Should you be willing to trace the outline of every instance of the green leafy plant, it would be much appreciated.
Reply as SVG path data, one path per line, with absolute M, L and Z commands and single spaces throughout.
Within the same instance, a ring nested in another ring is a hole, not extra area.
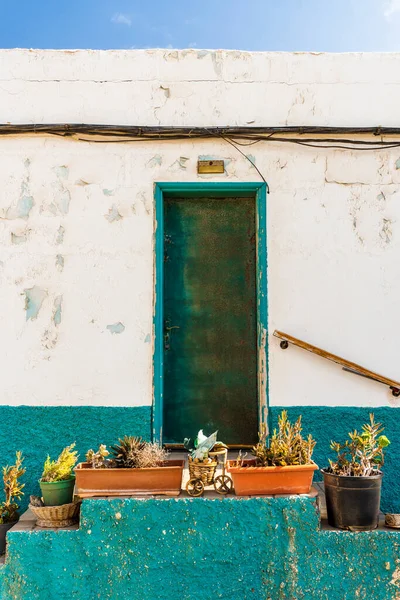
M 266 426 L 264 424 L 259 434 L 259 442 L 252 448 L 252 453 L 256 460 L 256 466 L 277 466 L 306 465 L 312 463 L 312 455 L 316 442 L 310 434 L 307 438 L 303 438 L 302 433 L 301 416 L 296 420 L 294 424 L 291 424 L 288 418 L 287 411 L 284 410 L 278 417 L 278 429 L 274 429 L 273 433 L 268 441 Z M 240 456 L 237 462 L 240 462 L 244 459 Z
M 16 501 L 21 499 L 24 494 L 23 489 L 25 485 L 19 481 L 26 470 L 22 465 L 24 459 L 21 452 L 17 450 L 15 464 L 11 466 L 6 466 L 2 469 L 4 488 L 5 500 L 0 505 L 0 523 L 2 524 L 16 521 L 18 518 L 18 512 L 19 506 Z
M 201 429 L 194 440 L 193 447 L 189 438 L 184 438 L 184 446 L 190 454 L 190 458 L 195 462 L 210 462 L 213 460 L 209 456 L 209 452 L 216 452 L 228 447 L 222 442 L 217 440 L 218 430 L 209 436 L 204 435 L 203 430 Z
M 113 458 L 113 466 L 120 468 L 150 468 L 159 466 L 163 464 L 167 458 L 168 452 L 157 444 L 143 441 L 141 438 L 133 436 L 126 436 L 120 440 L 118 444 L 111 447 Z
M 337 453 L 337 457 L 336 461 L 329 460 L 330 467 L 327 471 L 337 475 L 350 476 L 360 476 L 365 477 L 374 475 L 379 472 L 384 462 L 384 453 L 383 449 L 391 443 L 385 435 L 381 435 L 384 429 L 380 423 L 375 423 L 374 415 L 370 413 L 370 423 L 363 424 L 361 434 L 356 430 L 349 433 L 349 439 L 341 444 L 337 442 L 331 442 L 330 448 Z
M 44 464 L 44 469 L 42 474 L 41 481 L 46 482 L 53 482 L 70 479 L 73 474 L 73 468 L 77 462 L 78 456 L 77 452 L 75 449 L 75 442 L 63 449 L 57 460 L 51 460 L 49 455 L 48 455 Z

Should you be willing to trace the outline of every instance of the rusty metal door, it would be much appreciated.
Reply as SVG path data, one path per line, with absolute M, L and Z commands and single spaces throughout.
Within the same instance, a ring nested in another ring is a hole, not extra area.
M 185 437 L 193 437 L 201 427 L 208 434 L 218 428 L 220 439 L 230 444 L 253 444 L 257 438 L 258 416 L 257 364 L 256 210 L 255 198 L 165 198 L 164 210 L 164 367 L 163 440 L 167 443 L 182 443 Z

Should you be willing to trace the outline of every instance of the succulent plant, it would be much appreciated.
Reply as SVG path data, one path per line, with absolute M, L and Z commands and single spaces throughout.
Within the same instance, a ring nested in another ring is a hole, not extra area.
M 4 486 L 5 501 L 0 504 L 0 524 L 12 522 L 18 520 L 18 513 L 19 505 L 14 501 L 20 499 L 24 494 L 23 489 L 26 484 L 21 484 L 19 480 L 25 472 L 25 469 L 22 465 L 24 459 L 21 452 L 19 450 L 16 454 L 15 464 L 11 466 L 5 466 L 2 470 Z
M 259 441 L 257 445 L 253 447 L 252 453 L 256 458 L 257 466 L 278 466 L 301 465 L 310 464 L 313 451 L 316 443 L 310 434 L 307 438 L 303 438 L 302 434 L 301 415 L 292 425 L 288 418 L 287 411 L 284 410 L 278 417 L 278 429 L 275 428 L 268 443 L 267 440 L 267 431 L 264 424 L 259 434 Z
M 119 444 L 111 447 L 112 452 L 116 467 L 123 468 L 135 468 L 136 466 L 138 453 L 143 449 L 144 443 L 140 437 L 130 436 L 125 436 L 121 439 L 119 439 Z
M 114 462 L 107 459 L 110 454 L 105 445 L 101 444 L 96 452 L 92 449 L 89 450 L 86 455 L 86 462 L 90 464 L 92 468 L 98 469 L 101 468 L 106 468 L 110 466 L 109 463 Z
M 203 433 L 203 428 L 198 433 L 196 439 L 195 437 L 192 449 L 191 441 L 188 437 L 184 439 L 184 446 L 190 454 L 190 458 L 196 462 L 212 461 L 209 457 L 209 452 L 216 452 L 228 447 L 222 442 L 217 440 L 218 431 L 216 431 L 208 437 Z
M 119 440 L 119 444 L 111 447 L 113 455 L 113 461 L 115 466 L 119 468 L 149 468 L 158 466 L 166 460 L 168 452 L 155 443 L 147 442 L 138 437 L 130 436 L 126 436 Z
M 350 439 L 341 444 L 337 442 L 331 442 L 331 449 L 337 453 L 337 461 L 329 460 L 330 466 L 328 471 L 336 475 L 349 476 L 369 476 L 374 475 L 379 472 L 384 462 L 384 454 L 383 449 L 391 443 L 385 435 L 381 435 L 384 429 L 380 423 L 375 423 L 374 415 L 370 413 L 370 423 L 363 424 L 361 434 L 356 430 L 348 434 Z

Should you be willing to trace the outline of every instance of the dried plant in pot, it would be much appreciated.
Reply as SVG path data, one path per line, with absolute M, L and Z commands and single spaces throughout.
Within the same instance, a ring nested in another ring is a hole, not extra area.
M 358 531 L 375 529 L 378 524 L 382 478 L 383 474 L 381 470 L 384 462 L 384 450 L 390 443 L 387 437 L 382 435 L 383 429 L 382 424 L 374 422 L 374 414 L 370 414 L 370 423 L 362 425 L 362 432 L 354 431 L 349 433 L 349 439 L 343 443 L 331 442 L 331 448 L 337 455 L 336 460 L 329 460 L 329 467 L 322 470 L 324 477 L 328 522 L 333 527 Z
M 301 416 L 291 425 L 286 411 L 282 411 L 278 419 L 278 425 L 269 440 L 264 426 L 259 435 L 259 442 L 252 450 L 253 459 L 247 459 L 239 454 L 237 461 L 228 461 L 228 470 L 231 474 L 233 481 L 236 495 L 244 496 L 263 495 L 296 494 L 310 493 L 314 471 L 318 469 L 317 465 L 311 460 L 316 441 L 310 435 L 305 439 L 302 434 Z
M 143 441 L 141 438 L 133 436 L 124 436 L 116 445 L 111 447 L 110 453 L 103 443 L 97 451 L 89 450 L 86 456 L 86 462 L 78 464 L 75 469 L 76 481 L 76 493 L 82 498 L 101 496 L 158 495 L 178 496 L 181 490 L 184 462 L 183 460 L 169 460 L 167 451 L 155 443 Z
M 75 482 L 75 477 L 73 473 L 73 469 L 78 460 L 78 455 L 75 449 L 75 443 L 74 443 L 62 450 L 62 451 L 56 460 L 52 460 L 49 455 L 47 456 L 41 478 L 39 482 L 42 494 L 43 500 L 45 506 L 58 506 L 71 503 L 72 501 Z
M 26 471 L 22 465 L 23 461 L 22 453 L 18 451 L 16 454 L 16 459 L 14 465 L 3 467 L 2 471 L 3 479 L 5 500 L 0 503 L 0 554 L 5 553 L 7 531 L 13 527 L 19 521 L 19 506 L 16 501 L 21 499 L 24 494 L 22 490 L 25 484 L 20 483 L 20 479 Z

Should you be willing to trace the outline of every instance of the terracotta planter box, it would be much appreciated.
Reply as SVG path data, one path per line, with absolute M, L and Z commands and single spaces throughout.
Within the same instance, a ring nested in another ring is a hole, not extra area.
M 92 469 L 88 463 L 79 463 L 75 469 L 76 483 L 75 494 L 82 498 L 105 496 L 155 495 L 179 496 L 181 489 L 184 464 L 184 460 L 168 460 L 160 467 L 140 469 L 113 468 L 107 469 Z
M 245 460 L 241 467 L 235 465 L 236 461 L 228 461 L 227 469 L 232 477 L 236 495 L 241 496 L 248 496 L 275 495 L 306 494 L 310 492 L 312 484 L 314 471 L 318 469 L 317 464 L 276 467 L 255 467 L 255 460 Z

